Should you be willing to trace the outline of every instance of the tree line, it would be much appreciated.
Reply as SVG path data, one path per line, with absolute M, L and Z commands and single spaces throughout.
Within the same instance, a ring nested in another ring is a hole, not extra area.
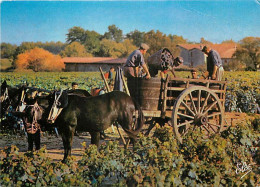
M 126 57 L 142 43 L 146 43 L 151 47 L 145 57 L 149 56 L 166 46 L 173 54 L 175 56 L 179 55 L 179 48 L 176 47 L 177 44 L 196 43 L 195 42 L 191 42 L 181 36 L 173 35 L 167 35 L 157 30 L 157 31 L 152 30 L 148 32 L 143 32 L 136 30 L 130 32 L 123 36 L 123 31 L 114 25 L 110 25 L 107 32 L 102 35 L 94 31 L 86 30 L 80 27 L 76 26 L 69 29 L 66 35 L 66 42 L 23 42 L 19 46 L 6 43 L 1 43 L 1 58 L 9 58 L 17 68 L 17 62 L 22 61 L 18 59 L 19 55 L 27 52 L 35 48 L 40 48 L 54 55 L 58 55 L 62 57 L 110 57 L 121 58 Z M 255 70 L 260 63 L 260 37 L 246 37 L 237 43 L 238 48 L 234 56 L 236 60 L 235 64 L 239 63 L 243 63 Z M 201 37 L 200 44 L 212 44 L 212 42 L 208 41 Z M 226 40 L 221 43 L 236 43 L 232 40 Z M 28 64 L 33 64 L 33 62 L 28 62 Z M 23 60 L 27 56 L 23 56 Z
M 42 48 L 54 54 L 58 54 L 65 58 L 65 56 L 70 57 L 76 56 L 83 57 L 93 56 L 106 57 L 125 57 L 127 56 L 143 42 L 149 44 L 150 48 L 149 52 L 152 54 L 163 47 L 168 47 L 171 51 L 176 52 L 176 45 L 182 43 L 188 43 L 188 40 L 183 38 L 182 36 L 172 35 L 167 35 L 159 31 L 152 30 L 148 32 L 143 32 L 136 30 L 131 32 L 123 35 L 123 31 L 114 25 L 110 25 L 112 26 L 108 26 L 108 31 L 102 35 L 94 31 L 85 30 L 80 27 L 73 27 L 69 29 L 66 35 L 66 43 L 58 42 L 23 42 L 18 46 L 7 43 L 1 43 L 1 58 L 17 59 L 18 55 L 36 47 Z

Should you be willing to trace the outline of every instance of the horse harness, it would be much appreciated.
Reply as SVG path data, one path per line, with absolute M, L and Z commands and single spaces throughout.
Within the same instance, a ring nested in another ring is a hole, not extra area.
M 61 105 L 61 102 L 60 104 L 59 100 L 62 94 L 63 90 L 61 90 L 60 95 L 59 93 L 58 97 L 56 93 L 55 96 L 54 102 L 50 111 L 48 118 L 48 122 L 53 124 L 61 112 L 63 108 L 59 108 L 57 107 Z
M 26 103 L 24 102 L 25 96 L 25 92 L 26 92 L 23 88 L 21 97 L 20 99 L 20 103 L 22 104 L 20 104 L 16 107 L 16 111 L 23 112 L 23 111 L 26 107 Z M 8 91 L 8 89 L 7 86 L 4 93 L 1 97 L 1 102 L 3 103 L 5 101 L 9 100 L 8 106 L 9 104 L 8 108 L 9 108 L 11 104 L 12 106 L 12 101 L 9 96 Z
M 2 97 L 1 95 L 1 102 L 3 102 L 9 98 L 8 92 L 8 88 L 6 88 L 4 93 Z
M 26 127 L 27 133 L 31 134 L 35 134 L 39 129 L 40 131 L 40 123 L 39 125 L 38 120 L 37 118 L 38 114 L 43 112 L 43 109 L 39 106 L 37 102 L 33 105 L 28 105 L 26 106 L 26 110 L 28 110 L 28 107 L 34 107 L 32 108 L 33 114 L 32 123 L 28 122 L 28 118 L 26 117 L 25 116 L 24 120 L 26 124 Z
M 24 101 L 25 97 L 25 92 L 26 92 L 23 88 L 22 93 L 20 100 L 20 104 L 17 106 L 16 111 L 23 112 L 27 105 L 26 104 Z
M 2 110 L 6 111 L 5 113 L 10 115 L 9 113 L 13 110 L 12 107 L 12 102 L 9 95 L 8 90 L 8 88 L 6 87 L 3 95 L 1 95 L 1 99 L 0 100 L 2 105 L 3 105 L 1 109 Z M 5 107 L 7 108 L 4 108 Z

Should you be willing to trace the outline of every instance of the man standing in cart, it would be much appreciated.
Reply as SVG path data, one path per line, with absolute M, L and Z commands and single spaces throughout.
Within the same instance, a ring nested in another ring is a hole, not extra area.
M 144 58 L 143 56 L 147 51 L 149 48 L 148 44 L 142 43 L 139 48 L 131 53 L 127 59 L 125 64 L 124 67 L 124 76 L 128 78 L 133 77 L 138 77 L 139 71 L 139 67 L 142 67 L 144 71 L 146 74 L 145 78 L 148 79 L 152 78 L 151 77 L 149 71 L 145 62 L 144 63 Z
M 207 46 L 204 46 L 202 50 L 207 56 L 207 70 L 209 74 L 209 76 L 212 80 L 216 80 L 221 81 L 222 78 L 224 74 L 223 64 L 220 56 L 218 52 L 214 50 Z

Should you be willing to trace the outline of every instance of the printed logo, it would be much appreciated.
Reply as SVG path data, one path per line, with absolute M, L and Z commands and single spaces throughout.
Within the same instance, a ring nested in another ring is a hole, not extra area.
M 242 162 L 244 163 L 237 163 L 237 165 L 236 174 L 243 173 L 244 173 L 242 177 L 241 178 L 241 179 L 245 176 L 250 172 L 252 171 L 252 169 L 250 165 L 251 164 L 247 165 L 246 162 Z

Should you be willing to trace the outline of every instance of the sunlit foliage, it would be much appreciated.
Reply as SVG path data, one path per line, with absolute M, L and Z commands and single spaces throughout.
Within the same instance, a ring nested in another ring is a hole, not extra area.
M 60 71 L 65 67 L 63 62 L 60 56 L 56 55 L 54 55 L 51 53 L 43 49 L 39 48 L 35 48 L 18 55 L 16 62 L 15 60 L 15 65 L 18 70 L 21 70 L 30 69 L 36 72 L 41 71 Z

